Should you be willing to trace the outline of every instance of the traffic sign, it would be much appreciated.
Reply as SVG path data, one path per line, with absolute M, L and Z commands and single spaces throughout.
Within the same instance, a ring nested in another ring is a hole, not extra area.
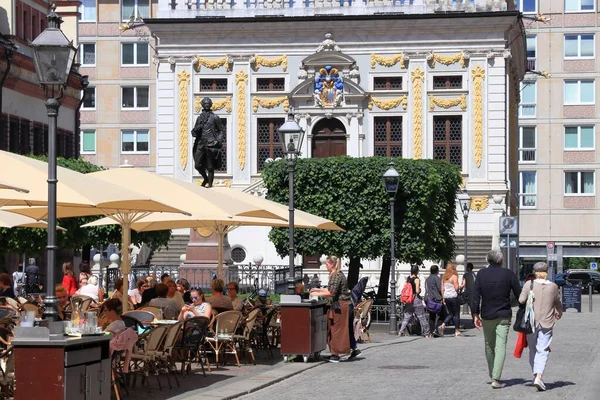
M 591 262 L 590 265 L 590 269 L 595 270 L 599 269 L 598 268 L 598 263 L 596 262 Z
M 547 242 L 547 245 L 546 246 L 548 250 L 553 250 L 555 247 L 555 243 L 553 242 Z
M 558 261 L 558 255 L 556 254 L 548 254 L 547 256 L 547 260 L 550 261 Z
M 505 217 L 500 217 L 499 221 L 500 223 L 500 235 L 517 235 L 518 233 L 518 228 L 517 217 L 507 216 L 503 216 Z
M 510 237 L 504 236 L 500 237 L 500 247 L 505 248 L 509 248 L 507 247 L 513 248 L 517 248 L 518 246 L 518 238 L 517 236 L 513 236 L 511 235 Z

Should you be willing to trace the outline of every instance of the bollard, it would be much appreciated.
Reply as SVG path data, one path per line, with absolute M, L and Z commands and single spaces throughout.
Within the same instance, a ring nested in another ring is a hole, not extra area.
M 593 311 L 592 301 L 593 291 L 594 290 L 592 285 L 593 281 L 589 284 L 588 288 L 589 298 L 589 312 L 592 313 Z

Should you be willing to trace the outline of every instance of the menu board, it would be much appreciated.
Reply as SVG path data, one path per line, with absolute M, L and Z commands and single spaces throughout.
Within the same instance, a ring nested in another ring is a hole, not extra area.
M 582 286 L 576 285 L 570 285 L 566 284 L 562 286 L 562 298 L 563 308 L 565 311 L 569 308 L 576 308 L 577 312 L 581 312 L 581 304 L 582 290 Z

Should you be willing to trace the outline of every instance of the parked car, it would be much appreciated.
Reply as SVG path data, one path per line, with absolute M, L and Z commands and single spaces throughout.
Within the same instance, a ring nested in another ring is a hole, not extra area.
M 583 287 L 583 292 L 587 292 L 591 286 L 595 291 L 600 292 L 600 273 L 595 271 L 587 270 L 570 270 L 565 273 L 559 274 L 555 277 L 555 282 L 558 286 L 562 286 L 566 284 L 578 284 L 580 283 Z

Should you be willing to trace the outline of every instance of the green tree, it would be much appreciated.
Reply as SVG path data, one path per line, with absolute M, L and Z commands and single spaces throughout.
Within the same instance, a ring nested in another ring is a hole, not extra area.
M 87 246 L 105 246 L 109 243 L 121 243 L 121 230 L 119 225 L 111 225 L 89 228 L 81 228 L 82 225 L 102 217 L 100 216 L 94 217 L 68 218 L 58 220 L 58 224 L 67 231 L 57 231 L 57 244 L 59 248 L 69 248 L 80 249 Z M 47 239 L 46 229 L 13 228 L 15 229 L 0 229 L 0 248 L 6 251 L 39 255 L 45 250 Z M 132 231 L 132 243 L 138 245 L 144 243 L 154 249 L 166 245 L 170 237 L 170 231 L 147 232 L 139 233 Z M 67 159 L 59 157 L 57 161 L 57 165 L 86 174 L 104 169 L 82 159 Z M 41 161 L 48 161 L 46 156 L 30 156 Z
M 374 259 L 382 256 L 384 260 L 381 277 L 379 298 L 387 297 L 390 263 L 390 221 L 389 198 L 382 184 L 382 176 L 388 167 L 389 159 L 380 157 L 360 158 L 337 157 L 333 158 L 298 159 L 295 176 L 295 206 L 299 209 L 330 219 L 343 228 L 345 232 L 309 230 L 295 230 L 295 239 L 297 254 L 334 254 L 350 258 L 349 285 L 355 283 L 358 277 L 361 259 Z M 456 215 L 456 193 L 461 183 L 461 175 L 457 168 L 444 161 L 431 160 L 394 159 L 400 178 L 400 186 L 396 197 L 395 220 L 396 257 L 400 262 L 420 263 L 428 259 L 450 259 L 454 251 L 453 232 Z M 284 159 L 266 164 L 263 173 L 268 198 L 286 205 L 289 199 L 287 166 Z M 288 230 L 283 228 L 273 228 L 268 236 L 282 257 L 288 253 Z

